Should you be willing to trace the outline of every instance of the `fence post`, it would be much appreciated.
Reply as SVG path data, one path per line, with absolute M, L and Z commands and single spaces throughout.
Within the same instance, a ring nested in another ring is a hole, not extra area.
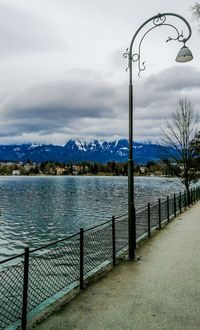
M 159 198 L 158 202 L 158 206 L 159 220 L 159 229 L 161 229 L 161 201 Z
M 112 246 L 113 262 L 113 266 L 117 265 L 116 264 L 116 247 L 115 232 L 115 218 L 116 217 L 112 216 Z
M 188 208 L 191 204 L 192 197 L 191 194 L 191 189 L 189 189 L 188 200 Z
M 152 236 L 151 235 L 151 228 L 150 215 L 150 203 L 148 203 L 148 237 Z
M 186 195 L 186 191 L 184 191 L 184 205 L 185 211 L 187 206 Z
M 189 207 L 192 203 L 192 189 L 189 189 L 188 200 L 188 205 Z
M 176 195 L 174 193 L 174 217 L 176 217 Z
M 179 208 L 181 214 L 182 212 L 182 196 L 180 191 L 179 196 Z
M 80 289 L 82 290 L 84 287 L 83 281 L 85 280 L 83 280 L 84 274 L 84 232 L 83 228 L 80 228 Z
M 29 247 L 25 247 L 24 252 L 24 270 L 23 287 L 23 294 L 22 311 L 21 324 L 21 328 L 22 330 L 26 330 L 27 328 L 27 314 L 28 296 L 28 288 L 29 270 Z
M 169 217 L 170 219 L 169 212 L 169 196 L 167 196 L 167 220 L 169 223 Z

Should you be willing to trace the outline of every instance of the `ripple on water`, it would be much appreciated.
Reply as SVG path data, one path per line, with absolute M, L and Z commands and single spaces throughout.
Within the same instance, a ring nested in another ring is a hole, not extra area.
M 1 235 L 0 248 L 0 259 L 22 252 L 24 246 L 37 247 L 47 243 L 67 236 L 76 233 L 81 226 L 86 229 L 111 219 L 112 215 L 119 215 L 127 212 L 127 177 L 0 177 L 0 231 Z M 136 206 L 139 207 L 146 205 L 149 201 L 155 201 L 161 197 L 165 197 L 173 192 L 181 190 L 180 185 L 178 181 L 165 178 L 157 178 L 135 177 Z

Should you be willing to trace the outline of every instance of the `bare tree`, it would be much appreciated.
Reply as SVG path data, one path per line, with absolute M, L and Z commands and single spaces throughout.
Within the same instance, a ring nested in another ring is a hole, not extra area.
M 198 2 L 197 2 L 191 7 L 192 13 L 192 17 L 195 21 L 200 22 L 200 3 Z M 200 24 L 198 24 L 198 29 L 200 32 Z
M 188 195 L 188 199 L 190 200 L 190 184 L 196 181 L 200 176 L 199 172 L 197 169 L 197 160 L 195 156 L 194 144 L 193 142 L 197 132 L 198 118 L 194 110 L 190 101 L 187 97 L 183 97 L 179 99 L 177 107 L 172 114 L 170 119 L 166 123 L 164 127 L 164 140 L 166 144 L 172 148 L 172 154 L 171 159 L 174 165 L 175 172 L 176 176 L 180 178 L 181 182 L 184 184 Z
M 199 20 L 200 18 L 200 3 L 196 2 L 194 6 L 192 6 L 192 9 L 191 7 L 193 14 L 193 18 L 197 20 Z

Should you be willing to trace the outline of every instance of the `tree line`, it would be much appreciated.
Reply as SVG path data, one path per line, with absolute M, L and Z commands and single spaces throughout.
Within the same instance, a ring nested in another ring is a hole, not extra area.
M 38 164 L 34 163 L 28 159 L 25 164 L 12 162 L 1 162 L 0 167 L 0 175 L 36 175 L 40 174 L 49 175 L 81 175 L 88 174 L 95 175 L 99 174 L 122 175 L 127 175 L 127 163 L 118 163 L 114 161 L 108 162 L 107 164 L 103 164 L 95 162 L 78 162 L 74 163 L 70 162 L 69 163 L 49 161 L 45 161 Z

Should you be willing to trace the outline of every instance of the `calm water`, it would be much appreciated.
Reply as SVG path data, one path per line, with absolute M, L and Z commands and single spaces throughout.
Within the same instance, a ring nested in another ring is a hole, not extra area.
M 48 242 L 53 241 L 77 232 L 80 227 L 87 228 L 95 225 L 110 219 L 112 215 L 119 215 L 127 212 L 127 177 L 80 177 L 0 177 L 0 260 L 11 255 L 22 252 L 22 248 L 27 245 L 31 247 L 38 247 Z M 151 177 L 137 177 L 135 180 L 136 204 L 139 207 L 146 205 L 148 201 L 156 201 L 157 199 L 181 190 L 181 186 L 178 180 L 165 178 Z

